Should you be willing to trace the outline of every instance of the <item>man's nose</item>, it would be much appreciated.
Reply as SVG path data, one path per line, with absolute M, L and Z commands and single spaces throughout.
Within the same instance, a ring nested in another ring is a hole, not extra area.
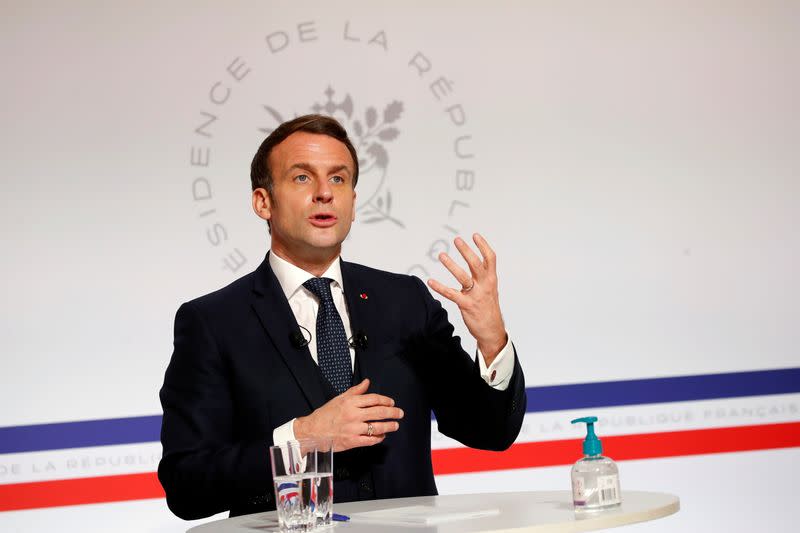
M 317 182 L 317 184 L 314 193 L 315 193 L 314 200 L 317 202 L 321 202 L 326 203 L 331 201 L 333 196 L 331 187 L 327 180 L 321 180 Z

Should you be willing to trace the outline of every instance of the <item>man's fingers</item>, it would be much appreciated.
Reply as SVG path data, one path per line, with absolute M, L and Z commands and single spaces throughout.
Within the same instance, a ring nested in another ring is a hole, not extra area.
M 396 404 L 392 398 L 374 393 L 364 394 L 356 398 L 354 404 L 356 407 L 363 408 L 377 406 L 385 406 L 392 407 Z
M 459 291 L 446 286 L 437 280 L 429 279 L 428 282 L 429 287 L 442 296 L 452 301 L 457 305 L 461 306 L 463 299 L 463 294 Z
M 462 238 L 458 237 L 453 242 L 469 266 L 473 277 L 478 277 L 481 272 L 481 260 L 478 256 Z
M 450 256 L 443 252 L 438 255 L 440 261 L 462 286 L 463 287 L 469 287 L 472 282 L 472 277 L 457 264 Z
M 373 428 L 373 435 L 383 435 L 389 433 L 394 432 L 399 430 L 399 423 L 395 421 L 390 421 L 386 422 L 372 422 Z
M 388 433 L 396 432 L 399 428 L 399 423 L 394 421 L 387 422 L 361 422 L 349 424 L 345 427 L 345 434 L 338 437 L 334 440 L 334 452 L 343 451 L 352 448 L 370 446 L 377 444 L 383 441 Z M 370 423 L 372 426 L 372 435 L 368 434 Z
M 352 448 L 364 446 L 370 446 L 378 443 L 384 440 L 386 434 L 394 432 L 400 428 L 398 422 L 371 422 L 372 426 L 372 434 L 368 435 L 369 423 L 365 422 L 357 422 L 359 423 L 348 424 L 344 429 L 344 434 L 336 439 L 335 447 L 335 451 L 341 451 Z
M 496 255 L 484 237 L 477 233 L 473 234 L 473 240 L 481 253 L 484 262 L 489 269 L 494 269 L 496 266 Z
M 372 407 L 363 409 L 361 415 L 365 421 L 376 420 L 398 420 L 403 418 L 404 414 L 403 409 L 392 407 Z
M 368 390 L 369 386 L 369 379 L 364 379 L 358 384 L 351 387 L 344 392 L 341 396 L 348 396 L 363 395 Z
M 399 428 L 399 423 L 395 421 L 388 421 L 386 422 L 363 422 L 359 424 L 359 434 L 367 436 L 383 435 L 389 433 L 397 431 Z M 372 425 L 372 435 L 369 435 L 368 429 L 370 424 Z
M 363 447 L 372 446 L 381 442 L 385 439 L 385 435 L 374 435 L 370 437 L 364 435 L 360 435 L 346 440 L 346 447 L 341 450 L 334 450 L 337 451 L 342 451 L 348 449 L 359 447 Z

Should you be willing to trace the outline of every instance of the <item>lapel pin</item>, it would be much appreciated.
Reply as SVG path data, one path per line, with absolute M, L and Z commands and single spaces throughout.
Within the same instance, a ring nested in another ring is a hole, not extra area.
M 360 298 L 367 301 L 368 297 L 367 293 L 362 292 L 361 294 L 360 292 Z

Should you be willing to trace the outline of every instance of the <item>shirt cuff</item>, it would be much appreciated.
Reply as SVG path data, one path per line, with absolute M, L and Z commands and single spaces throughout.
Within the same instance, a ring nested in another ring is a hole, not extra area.
M 481 378 L 492 387 L 503 392 L 508 388 L 514 369 L 514 351 L 510 336 L 507 331 L 508 341 L 491 364 L 487 368 L 483 355 L 478 348 L 477 350 L 479 367 Z
M 293 424 L 296 419 L 293 419 L 274 429 L 272 434 L 273 438 L 273 444 L 277 445 L 280 444 L 284 444 L 288 441 L 296 440 L 295 435 L 293 429 Z

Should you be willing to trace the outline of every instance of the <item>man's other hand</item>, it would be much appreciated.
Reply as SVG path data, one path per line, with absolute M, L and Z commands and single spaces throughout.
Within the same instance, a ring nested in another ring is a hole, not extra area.
M 500 310 L 496 269 L 496 255 L 484 238 L 476 233 L 472 237 L 480 252 L 480 258 L 460 236 L 454 240 L 455 246 L 467 264 L 470 272 L 465 271 L 446 252 L 438 255 L 440 261 L 461 285 L 461 289 L 451 288 L 436 280 L 430 279 L 427 284 L 439 294 L 455 303 L 459 307 L 466 327 L 475 339 L 488 367 L 506 344 L 508 339 Z
M 373 393 L 367 394 L 369 379 L 363 381 L 337 396 L 307 416 L 296 418 L 293 428 L 296 438 L 314 438 L 324 437 L 333 439 L 334 451 L 342 451 L 353 448 L 374 445 L 383 441 L 388 433 L 399 430 L 399 421 L 404 415 L 402 409 L 395 407 L 393 398 Z

